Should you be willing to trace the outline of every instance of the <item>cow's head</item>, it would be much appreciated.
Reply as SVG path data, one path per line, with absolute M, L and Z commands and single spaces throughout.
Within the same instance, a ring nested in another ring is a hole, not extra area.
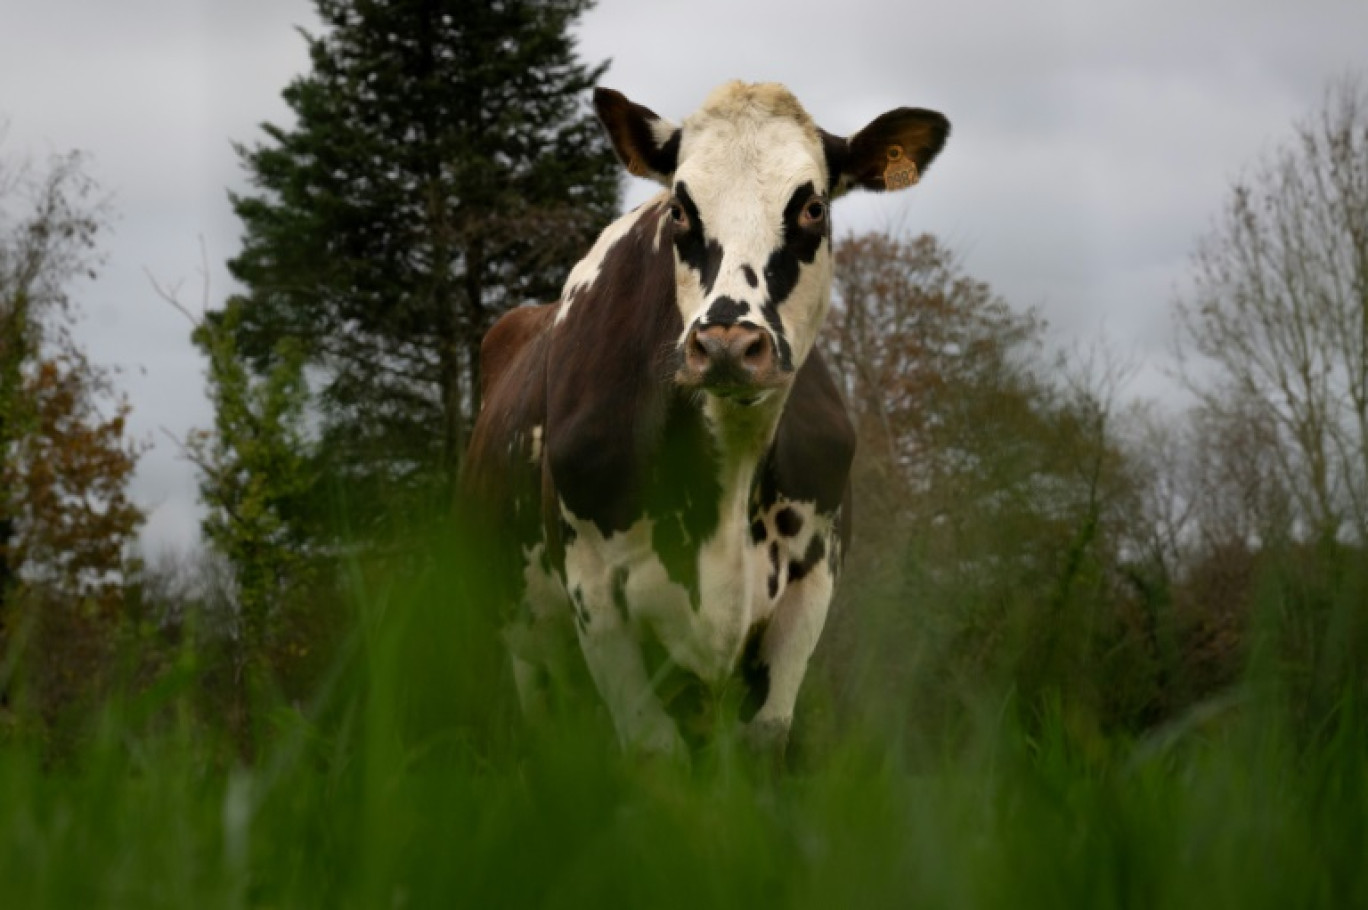
M 885 113 L 848 139 L 821 131 L 791 93 L 781 85 L 733 82 L 714 91 L 699 111 L 678 126 L 614 91 L 600 88 L 594 94 L 594 104 L 618 155 L 631 173 L 658 181 L 670 191 L 663 230 L 675 250 L 677 302 L 683 322 L 678 382 L 750 403 L 769 390 L 786 388 L 813 346 L 829 305 L 832 273 L 830 203 L 849 189 L 896 190 L 915 184 L 945 143 L 950 124 L 939 112 L 904 107 Z

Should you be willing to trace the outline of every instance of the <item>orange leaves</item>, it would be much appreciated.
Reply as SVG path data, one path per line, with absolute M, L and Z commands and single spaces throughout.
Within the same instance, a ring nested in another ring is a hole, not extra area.
M 843 238 L 836 251 L 836 299 L 824 330 L 823 346 L 842 382 L 866 447 L 887 457 L 907 483 L 920 487 L 930 480 L 925 473 L 972 444 L 966 438 L 979 422 L 965 411 L 1017 387 L 1023 351 L 1038 344 L 1042 325 L 1032 313 L 1016 314 L 985 285 L 964 274 L 956 255 L 931 234 L 909 237 L 876 232 Z
M 60 595 L 111 602 L 122 583 L 123 552 L 142 520 L 141 511 L 129 501 L 124 490 L 135 466 L 136 451 L 124 438 L 127 402 L 119 402 L 112 417 L 100 415 L 94 397 L 102 386 L 102 377 L 76 352 L 67 352 L 43 359 L 24 373 L 20 402 L 26 420 L 1 468 L 15 530 L 8 546 L 9 561 L 26 583 Z

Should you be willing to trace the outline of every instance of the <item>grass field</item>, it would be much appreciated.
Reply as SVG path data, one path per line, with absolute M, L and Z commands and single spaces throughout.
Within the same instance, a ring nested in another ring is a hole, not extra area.
M 196 673 L 191 656 L 152 691 L 108 704 L 76 753 L 53 761 L 35 739 L 11 734 L 0 749 L 0 907 L 777 907 L 1368 907 L 1368 741 L 1363 706 L 1348 694 L 1309 726 L 1297 722 L 1278 674 L 1252 674 L 1240 687 L 1141 737 L 1099 733 L 1071 716 L 1066 699 L 1028 715 L 1010 690 L 966 700 L 949 736 L 915 738 L 901 722 L 916 692 L 898 693 L 898 704 L 870 702 L 800 740 L 791 768 L 781 773 L 755 763 L 723 733 L 686 768 L 621 756 L 594 713 L 533 734 L 518 721 L 477 613 L 441 596 L 453 581 L 432 571 L 415 580 L 362 593 L 355 631 L 311 704 L 274 707 L 260 723 L 258 760 L 242 765 L 212 721 L 195 708 Z M 809 701 L 822 703 L 819 677 Z

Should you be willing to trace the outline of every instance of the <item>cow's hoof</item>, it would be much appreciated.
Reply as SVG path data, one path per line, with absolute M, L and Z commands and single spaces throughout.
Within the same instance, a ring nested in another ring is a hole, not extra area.
M 785 719 L 757 719 L 745 724 L 742 729 L 742 740 L 750 752 L 758 758 L 771 764 L 777 769 L 783 767 L 791 722 Z
M 658 763 L 688 765 L 690 756 L 690 750 L 673 723 L 666 722 L 656 725 L 650 730 L 644 732 L 627 745 L 627 752 L 649 764 Z

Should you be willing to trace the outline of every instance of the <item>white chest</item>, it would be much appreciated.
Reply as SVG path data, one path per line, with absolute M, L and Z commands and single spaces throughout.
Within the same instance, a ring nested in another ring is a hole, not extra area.
M 660 642 L 674 662 L 708 682 L 717 683 L 731 674 L 751 628 L 771 618 L 790 581 L 800 578 L 824 557 L 829 521 L 819 518 L 810 504 L 780 501 L 753 519 L 742 506 L 731 508 L 721 516 L 714 534 L 698 544 L 694 582 L 671 575 L 653 544 L 655 520 L 643 518 L 626 530 L 605 537 L 592 522 L 584 522 L 565 512 L 571 538 L 565 549 L 566 585 L 582 636 L 595 628 L 626 626 L 637 639 L 648 634 Z

